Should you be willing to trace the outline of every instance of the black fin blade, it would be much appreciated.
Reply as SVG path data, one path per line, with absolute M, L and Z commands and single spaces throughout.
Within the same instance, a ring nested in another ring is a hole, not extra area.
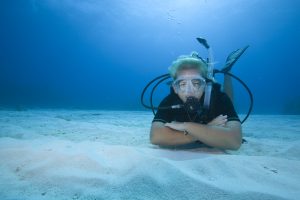
M 227 58 L 226 61 L 225 65 L 221 71 L 223 72 L 227 72 L 231 70 L 232 67 L 240 57 L 246 50 L 249 46 L 250 45 L 248 45 L 244 47 L 236 50 L 230 53 Z

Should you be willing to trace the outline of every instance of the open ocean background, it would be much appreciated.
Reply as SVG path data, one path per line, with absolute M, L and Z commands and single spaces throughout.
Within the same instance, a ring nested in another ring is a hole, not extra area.
M 89 0 L 85 1 L 73 0 L 1 0 L 0 5 L 0 108 L 22 110 L 30 108 L 43 108 L 125 110 L 143 110 L 140 101 L 140 94 L 146 83 L 158 76 L 167 72 L 167 68 L 179 55 L 188 54 L 192 51 L 198 51 L 203 57 L 207 57 L 207 52 L 194 38 L 204 36 L 213 49 L 217 69 L 222 68 L 227 56 L 230 52 L 246 45 L 251 45 L 231 71 L 247 83 L 254 95 L 254 114 L 300 114 L 299 72 L 300 20 L 300 1 L 290 0 L 254 0 L 250 1 L 232 0 L 227 1 L 215 0 L 169 0 L 163 1 L 153 0 L 107 0 L 99 1 Z M 247 94 L 238 83 L 234 81 L 235 93 L 235 103 L 238 113 L 244 113 L 248 108 L 249 101 Z M 154 97 L 156 105 L 167 94 L 168 88 L 163 83 Z M 222 83 L 222 76 L 218 75 L 217 79 Z

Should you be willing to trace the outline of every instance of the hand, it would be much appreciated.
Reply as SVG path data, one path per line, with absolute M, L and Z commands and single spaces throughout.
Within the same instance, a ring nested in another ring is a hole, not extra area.
M 227 115 L 220 115 L 214 119 L 207 124 L 207 125 L 220 126 L 225 126 L 225 125 L 227 121 Z
M 185 131 L 185 124 L 182 122 L 172 122 L 170 123 L 165 123 L 165 126 L 178 131 Z

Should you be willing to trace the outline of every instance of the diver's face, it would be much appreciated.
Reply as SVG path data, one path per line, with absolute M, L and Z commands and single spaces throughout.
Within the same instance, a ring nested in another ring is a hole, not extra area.
M 178 71 L 176 80 L 174 80 L 173 84 L 173 88 L 175 92 L 183 102 L 186 102 L 188 97 L 194 97 L 199 100 L 202 96 L 204 92 L 205 84 L 205 79 L 199 74 L 198 70 L 194 69 L 183 69 L 185 70 Z

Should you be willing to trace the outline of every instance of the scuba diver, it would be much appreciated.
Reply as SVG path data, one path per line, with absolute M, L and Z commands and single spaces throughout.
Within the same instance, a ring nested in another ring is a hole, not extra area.
M 213 60 L 211 50 L 205 39 L 201 38 L 196 39 L 207 48 L 209 53 L 209 59 L 206 60 L 200 57 L 196 52 L 178 57 L 169 68 L 169 76 L 173 79 L 169 95 L 165 97 L 157 108 L 152 124 L 150 134 L 151 143 L 156 145 L 168 147 L 177 147 L 197 144 L 210 147 L 227 150 L 238 150 L 243 142 L 241 122 L 236 112 L 232 102 L 233 96 L 233 91 L 231 81 L 230 70 L 237 60 L 249 46 L 233 51 L 227 58 L 225 67 L 220 71 L 213 69 Z M 217 72 L 225 73 L 224 82 L 224 93 L 221 89 L 221 85 L 215 82 L 213 74 Z M 252 95 L 250 91 L 249 92 L 251 99 L 251 104 L 249 112 L 247 116 L 243 121 L 244 122 L 248 116 L 252 108 Z M 145 106 L 143 102 L 143 96 L 147 86 L 144 90 L 142 96 L 142 104 Z M 152 98 L 151 100 L 151 106 L 153 111 Z

